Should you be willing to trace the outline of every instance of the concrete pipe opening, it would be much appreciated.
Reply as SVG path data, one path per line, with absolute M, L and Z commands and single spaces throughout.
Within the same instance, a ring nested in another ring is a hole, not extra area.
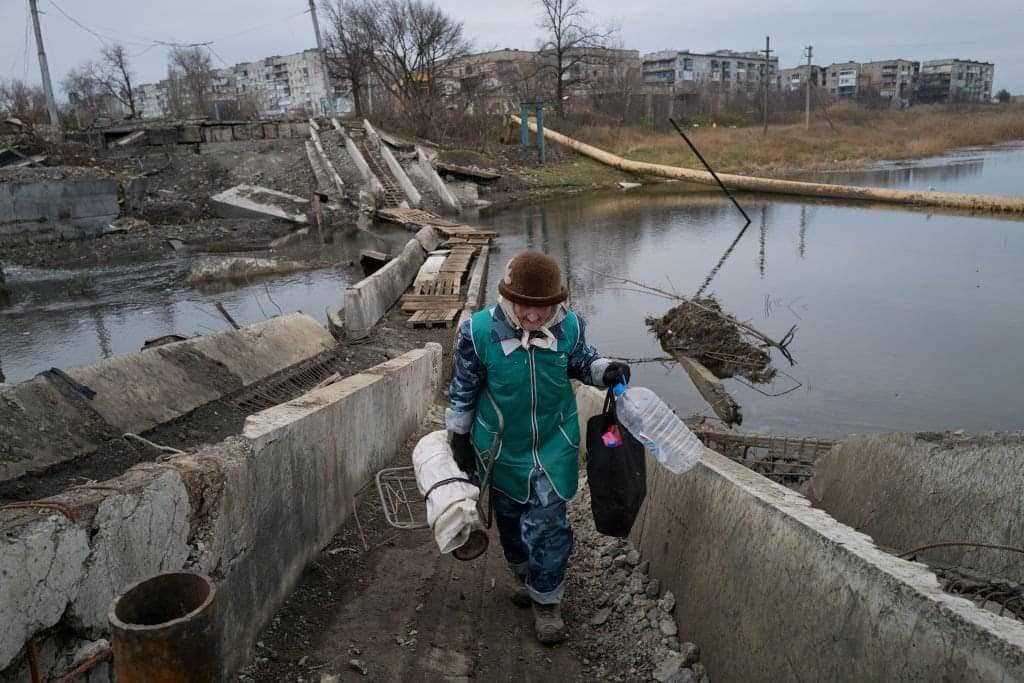
M 113 601 L 108 615 L 112 627 L 115 675 L 119 683 L 139 681 L 166 683 L 190 681 L 217 681 L 220 673 L 220 642 L 214 606 L 216 588 L 207 576 L 184 572 L 168 572 L 140 581 L 127 589 Z

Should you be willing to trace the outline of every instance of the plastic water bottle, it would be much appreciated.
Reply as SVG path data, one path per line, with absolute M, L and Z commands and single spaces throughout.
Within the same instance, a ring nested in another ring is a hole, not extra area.
M 675 474 L 685 473 L 696 465 L 704 448 L 700 440 L 652 390 L 642 387 L 629 387 L 621 383 L 614 388 L 617 416 L 620 423 L 639 441 L 643 444 L 657 461 Z

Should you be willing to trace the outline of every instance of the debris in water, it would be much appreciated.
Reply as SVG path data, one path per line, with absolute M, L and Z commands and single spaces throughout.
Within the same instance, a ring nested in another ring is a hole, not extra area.
M 725 317 L 717 300 L 711 296 L 684 302 L 671 309 L 662 318 L 648 318 L 647 323 L 657 336 L 663 348 L 672 355 L 683 355 L 695 359 L 720 379 L 741 376 L 753 383 L 770 383 L 778 371 L 771 365 L 771 357 L 765 350 L 748 341 L 741 332 L 740 328 Z
M 199 258 L 193 264 L 187 277 L 187 281 L 192 284 L 216 281 L 228 281 L 245 282 L 251 277 L 289 273 L 309 269 L 308 265 L 295 261 L 247 257 Z

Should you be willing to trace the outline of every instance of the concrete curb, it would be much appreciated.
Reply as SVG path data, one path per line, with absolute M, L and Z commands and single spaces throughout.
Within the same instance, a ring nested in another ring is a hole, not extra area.
M 58 375 L 49 372 L 0 391 L 0 413 L 7 415 L 7 408 L 11 408 L 12 421 L 5 425 L 8 453 L 0 448 L 0 478 L 5 481 L 92 453 L 105 441 L 127 432 L 142 433 L 333 347 L 334 341 L 326 329 L 314 319 L 302 314 L 291 314 L 234 331 L 182 341 L 68 370 L 65 376 L 96 393 L 88 399 Z
M 353 497 L 378 469 L 386 465 L 416 430 L 433 402 L 438 386 L 442 347 L 430 345 L 248 418 L 244 434 L 199 452 L 137 467 L 96 487 L 77 487 L 46 501 L 65 505 L 75 520 L 47 511 L 13 510 L 0 513 L 0 679 L 28 680 L 24 649 L 27 639 L 37 638 L 45 677 L 51 679 L 84 642 L 110 636 L 104 615 L 112 597 L 134 581 L 157 572 L 181 569 L 206 573 L 217 581 L 226 679 L 249 660 L 258 635 L 300 579 L 303 570 L 352 512 Z
M 404 169 L 394 156 L 389 147 L 383 141 L 380 135 L 368 120 L 364 120 L 364 128 L 370 140 L 377 148 L 389 169 L 398 182 L 409 202 L 410 208 L 418 208 L 422 202 L 422 197 L 409 178 Z
M 980 609 L 966 600 L 943 592 L 934 574 L 921 564 L 901 560 L 880 550 L 871 539 L 811 507 L 807 499 L 708 449 L 700 463 L 685 475 L 673 475 L 648 457 L 648 498 L 633 529 L 633 538 L 651 564 L 651 572 L 677 596 L 676 618 L 681 627 L 680 639 L 691 637 L 701 644 L 702 660 L 715 680 L 947 680 L 970 681 L 1024 680 L 1024 624 Z M 577 393 L 581 425 L 602 409 L 603 393 L 584 386 Z
M 238 217 L 275 218 L 301 224 L 309 223 L 306 213 L 309 208 L 309 200 L 293 195 L 262 187 L 242 184 L 228 189 L 211 197 L 210 204 L 220 217 Z M 276 200 L 276 203 L 262 202 L 254 198 L 260 196 Z M 284 202 L 292 206 L 291 212 L 280 207 Z
M 78 239 L 97 236 L 119 215 L 117 180 L 104 174 L 77 168 L 73 176 L 65 178 L 58 168 L 51 173 L 39 173 L 37 177 L 20 177 L 13 172 L 0 183 L 0 240 L 7 242 L 36 241 L 51 241 L 61 239 Z
M 469 320 L 473 314 L 483 306 L 486 293 L 486 284 L 489 265 L 489 246 L 482 246 L 471 274 L 467 289 L 466 304 L 455 327 L 455 335 L 458 336 L 458 332 L 464 322 Z
M 846 438 L 818 460 L 810 485 L 809 497 L 814 504 L 844 523 L 871 535 L 881 544 L 905 551 L 941 541 L 972 541 L 1024 548 L 1024 517 L 1021 505 L 1024 477 L 1020 467 L 1024 454 L 1024 437 L 981 435 L 950 439 L 947 443 L 917 439 L 913 434 L 880 434 Z M 1024 581 L 1024 566 L 1018 553 L 965 546 L 954 546 L 924 551 L 921 556 L 932 562 L 966 568 L 979 574 L 997 576 L 1019 582 Z
M 320 163 L 325 172 L 333 183 L 338 195 L 337 197 L 339 201 L 344 198 L 344 183 L 324 150 L 320 136 L 316 129 L 310 126 L 310 137 Z
M 332 118 L 332 124 L 339 132 L 343 138 L 346 150 L 353 161 L 365 183 L 367 184 L 367 189 L 374 198 L 378 206 L 383 203 L 384 190 L 383 186 L 372 170 L 355 143 L 348 135 L 336 118 Z
M 347 288 L 342 308 L 342 321 L 345 334 L 349 339 L 359 339 L 365 337 L 376 324 L 399 299 L 408 287 L 414 280 L 419 269 L 426 259 L 427 253 L 418 239 L 410 239 L 400 254 L 370 276 Z
M 438 195 L 445 209 L 456 214 L 462 212 L 462 207 L 459 201 L 450 190 L 447 184 L 437 172 L 433 165 L 427 157 L 425 150 L 419 145 L 416 146 L 417 161 L 416 163 L 424 177 L 430 186 Z

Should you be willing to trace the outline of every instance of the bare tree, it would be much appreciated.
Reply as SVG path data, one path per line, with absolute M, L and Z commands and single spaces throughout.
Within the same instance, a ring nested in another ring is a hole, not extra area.
M 364 93 L 369 86 L 369 78 L 373 55 L 373 47 L 366 29 L 372 22 L 372 17 L 367 14 L 369 8 L 366 0 L 323 0 L 322 8 L 327 18 L 327 29 L 325 40 L 326 65 L 330 76 L 346 83 L 351 94 L 356 115 L 361 117 L 365 114 Z
M 214 71 L 212 61 L 208 53 L 197 46 L 192 47 L 176 47 L 171 50 L 168 68 L 168 104 L 172 114 L 177 117 L 184 117 L 190 115 L 204 116 L 208 115 L 212 102 Z
M 48 122 L 47 104 L 45 95 L 41 87 L 28 84 L 18 79 L 7 81 L 0 81 L 0 112 L 16 117 L 28 124 L 44 124 Z
M 85 122 L 86 126 L 98 115 L 105 110 L 104 103 L 106 94 L 100 84 L 100 80 L 96 72 L 96 64 L 92 62 L 87 62 L 68 71 L 62 81 L 62 87 L 67 94 L 72 108 L 77 117 L 84 113 L 89 117 Z
M 386 89 L 395 96 L 401 109 L 420 134 L 426 133 L 432 117 L 438 113 L 446 94 L 445 88 L 446 76 L 454 62 L 468 54 L 469 45 L 463 35 L 463 24 L 446 15 L 436 4 L 423 0 L 369 0 L 360 15 L 361 30 L 374 49 L 372 53 L 372 67 Z
M 564 114 L 565 91 L 584 81 L 587 76 L 580 71 L 582 66 L 592 64 L 605 58 L 601 54 L 618 31 L 614 27 L 598 28 L 582 0 L 536 0 L 540 11 L 538 25 L 545 33 L 541 49 L 544 66 L 554 83 L 553 87 L 558 115 Z
M 123 45 L 119 44 L 111 44 L 103 47 L 101 51 L 101 64 L 100 75 L 103 87 L 127 109 L 131 118 L 135 118 L 137 114 L 135 95 L 133 84 L 134 74 L 131 69 L 128 55 Z

